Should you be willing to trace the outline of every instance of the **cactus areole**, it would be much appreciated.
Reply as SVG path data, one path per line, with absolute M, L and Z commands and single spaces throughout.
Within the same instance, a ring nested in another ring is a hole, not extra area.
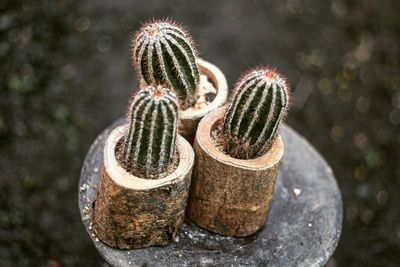
M 146 24 L 139 30 L 133 39 L 132 44 L 132 61 L 135 68 L 140 76 L 148 85 L 155 84 L 165 84 L 175 91 L 183 107 L 188 107 L 193 104 L 196 91 L 200 78 L 199 68 L 196 62 L 196 54 L 190 37 L 183 29 L 174 23 L 166 21 L 155 21 Z
M 178 103 L 174 93 L 162 86 L 149 86 L 139 91 L 132 101 L 129 110 L 129 122 L 122 148 L 122 158 L 121 156 L 122 165 L 131 173 L 146 177 L 157 177 L 166 171 L 175 158 L 175 153 L 178 119 Z
M 288 87 L 284 79 L 276 72 L 268 68 L 260 68 L 249 72 L 240 79 L 236 86 L 232 100 L 228 107 L 224 117 L 223 132 L 223 136 L 225 139 L 225 149 L 229 155 L 236 158 L 247 159 L 258 157 L 265 153 L 271 146 L 276 136 L 279 125 L 285 115 L 289 102 L 289 98 Z

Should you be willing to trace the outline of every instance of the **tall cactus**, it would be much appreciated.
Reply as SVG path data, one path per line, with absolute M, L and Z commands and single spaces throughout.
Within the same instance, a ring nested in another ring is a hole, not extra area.
M 268 68 L 259 68 L 243 76 L 236 85 L 235 92 L 224 118 L 223 133 L 226 140 L 225 149 L 231 156 L 243 159 L 254 158 L 260 156 L 270 148 L 274 139 L 279 125 L 286 112 L 289 101 L 289 94 L 288 87 L 284 79 L 276 72 Z
M 139 91 L 130 105 L 129 126 L 123 146 L 122 159 L 128 171 L 148 177 L 153 176 L 157 176 L 166 171 L 169 165 L 172 163 L 175 156 L 175 146 L 177 133 L 178 115 L 178 103 L 175 94 L 165 87 L 159 86 L 148 86 Z
M 195 94 L 200 79 L 198 66 L 196 62 L 196 53 L 192 46 L 192 42 L 190 36 L 180 27 L 175 24 L 168 21 L 156 21 L 144 25 L 136 34 L 132 42 L 132 61 L 137 71 L 147 84 L 166 84 L 175 91 L 185 108 L 193 104 Z

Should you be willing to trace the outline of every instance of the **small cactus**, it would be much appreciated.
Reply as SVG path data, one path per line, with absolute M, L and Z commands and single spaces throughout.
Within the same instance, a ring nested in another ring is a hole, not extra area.
M 178 97 L 183 104 L 182 107 L 187 107 L 193 104 L 194 98 L 200 77 L 198 66 L 196 62 L 196 54 L 191 44 L 191 39 L 187 33 L 180 27 L 173 23 L 166 21 L 154 21 L 143 26 L 136 34 L 132 42 L 132 60 L 136 70 L 148 85 L 155 84 L 166 84 L 175 91 Z
M 234 95 L 230 104 L 227 109 L 224 119 L 223 132 L 225 140 L 225 149 L 231 156 L 243 159 L 255 158 L 262 155 L 269 149 L 273 142 L 277 132 L 278 127 L 287 110 L 289 102 L 289 94 L 288 87 L 284 79 L 275 71 L 268 68 L 259 68 L 243 76 L 236 86 Z
M 175 155 L 175 146 L 177 133 L 178 115 L 178 103 L 174 93 L 162 86 L 148 86 L 139 91 L 133 100 L 130 106 L 129 117 L 129 127 L 124 142 L 122 150 L 122 160 L 127 170 L 133 173 L 147 177 L 158 176 L 167 170 L 168 166 L 173 162 Z

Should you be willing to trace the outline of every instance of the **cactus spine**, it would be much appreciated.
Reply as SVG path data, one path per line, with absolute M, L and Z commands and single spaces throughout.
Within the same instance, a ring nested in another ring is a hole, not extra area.
M 255 158 L 265 153 L 269 148 L 274 140 L 279 125 L 286 112 L 289 101 L 289 94 L 286 82 L 280 75 L 273 70 L 266 68 L 260 68 L 250 72 L 241 79 L 236 86 L 234 95 L 225 115 L 223 129 L 223 134 L 226 140 L 225 149 L 231 156 L 243 159 Z
M 130 106 L 129 123 L 129 127 L 124 141 L 122 153 L 122 159 L 125 164 L 126 169 L 132 173 L 141 175 L 146 177 L 157 176 L 165 172 L 175 157 L 175 145 L 177 133 L 178 113 L 178 103 L 174 93 L 162 86 L 148 86 L 139 91 L 133 100 Z
M 176 92 L 184 107 L 187 107 L 193 104 L 195 92 L 200 79 L 198 67 L 196 61 L 196 55 L 191 43 L 191 39 L 185 31 L 173 23 L 165 21 L 156 21 L 144 25 L 136 34 L 132 42 L 132 60 L 135 68 L 147 84 L 166 84 Z

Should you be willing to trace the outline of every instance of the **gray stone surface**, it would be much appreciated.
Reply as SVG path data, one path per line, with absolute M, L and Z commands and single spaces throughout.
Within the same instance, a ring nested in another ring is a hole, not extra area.
M 229 238 L 210 233 L 196 226 L 187 219 L 175 241 L 168 246 L 133 250 L 119 250 L 111 248 L 99 241 L 92 229 L 92 205 L 100 175 L 103 155 L 102 151 L 105 139 L 109 132 L 117 125 L 124 121 L 119 120 L 100 134 L 92 145 L 84 161 L 79 184 L 79 206 L 84 225 L 98 251 L 110 265 L 115 266 L 323 266 L 333 253 L 336 247 L 341 233 L 342 221 L 342 203 L 340 193 L 331 169 L 321 156 L 314 149 L 308 142 L 288 126 L 281 127 L 281 133 L 285 146 L 285 151 L 277 181 L 275 192 L 267 221 L 261 231 L 249 237 L 243 238 Z

